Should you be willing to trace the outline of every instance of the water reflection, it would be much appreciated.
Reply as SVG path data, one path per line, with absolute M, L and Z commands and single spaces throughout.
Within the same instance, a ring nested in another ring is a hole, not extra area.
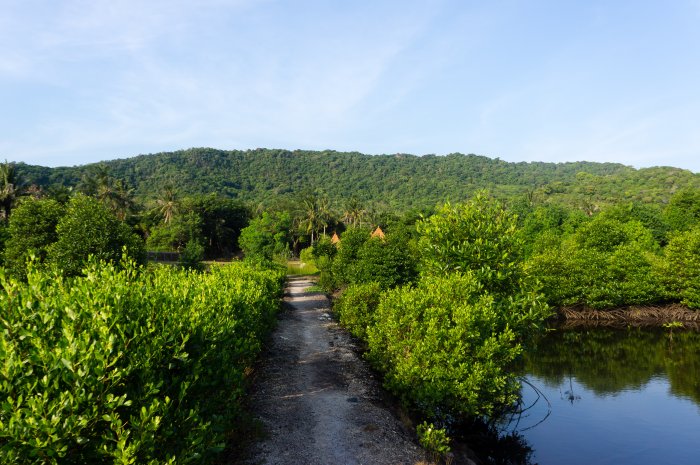
M 640 390 L 655 377 L 668 378 L 673 395 L 687 397 L 700 406 L 700 333 L 694 331 L 633 328 L 620 330 L 596 328 L 597 329 L 555 330 L 540 341 L 536 347 L 525 355 L 525 372 L 539 378 L 550 386 L 561 386 L 573 377 L 587 389 L 598 395 L 615 394 L 623 391 Z
M 700 333 L 682 330 L 630 328 L 621 330 L 596 328 L 592 329 L 556 330 L 541 340 L 535 348 L 526 354 L 524 362 L 523 412 L 510 423 L 509 430 L 521 433 L 534 450 L 533 462 L 548 464 L 630 463 L 639 464 L 653 463 L 698 464 L 696 436 L 700 426 Z

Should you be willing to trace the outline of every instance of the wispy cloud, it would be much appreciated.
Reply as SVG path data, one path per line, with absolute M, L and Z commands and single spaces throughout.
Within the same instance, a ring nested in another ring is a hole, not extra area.
M 103 158 L 200 145 L 234 148 L 268 146 L 351 149 L 380 152 L 444 153 L 454 151 L 476 152 L 508 159 L 606 159 L 631 164 L 643 164 L 700 151 L 699 135 L 690 122 L 699 120 L 700 95 L 695 84 L 700 73 L 697 29 L 676 19 L 697 10 L 697 0 L 666 7 L 644 5 L 633 12 L 606 2 L 580 4 L 504 2 L 474 5 L 456 0 L 349 2 L 253 0 L 159 0 L 147 1 L 68 0 L 57 2 L 6 0 L 0 20 L 0 126 L 6 131 L 0 139 L 0 156 L 50 164 L 78 163 Z

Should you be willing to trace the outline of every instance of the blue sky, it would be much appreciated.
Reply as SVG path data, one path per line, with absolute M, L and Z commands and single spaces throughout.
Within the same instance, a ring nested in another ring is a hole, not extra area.
M 50 166 L 71 165 L 200 146 L 228 149 L 268 148 L 349 150 L 370 153 L 475 153 L 510 161 L 611 161 L 639 167 L 669 165 L 700 172 L 700 0 L 638 1 L 455 1 L 169 0 L 0 0 L 0 158 Z

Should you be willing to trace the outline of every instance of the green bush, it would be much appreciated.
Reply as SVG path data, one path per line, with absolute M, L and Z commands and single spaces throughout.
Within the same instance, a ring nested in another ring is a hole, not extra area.
M 63 206 L 54 200 L 46 199 L 37 200 L 33 199 L 27 199 L 19 204 L 13 211 L 9 221 L 8 230 L 9 238 L 6 243 L 5 256 L 5 266 L 10 274 L 16 277 L 25 279 L 27 267 L 27 260 L 33 255 L 38 262 L 43 262 L 47 255 L 49 246 L 57 241 L 57 226 L 64 212 Z
M 431 423 L 423 422 L 422 424 L 418 425 L 416 429 L 419 440 L 420 443 L 430 456 L 433 462 L 437 463 L 451 451 L 449 444 L 450 440 L 445 429 L 443 428 L 437 428 Z
M 118 219 L 101 203 L 96 199 L 79 194 L 72 198 L 67 207 L 66 213 L 60 220 L 56 228 L 57 240 L 49 247 L 47 261 L 58 267 L 67 276 L 79 275 L 85 267 L 90 256 L 103 261 L 118 264 L 125 249 L 127 255 L 140 263 L 145 263 L 146 255 L 144 243 L 132 230 L 128 225 Z
M 47 272 L 29 271 L 27 284 L 2 277 L 0 328 L 0 454 L 0 463 L 47 464 L 124 464 L 209 463 L 222 448 L 227 434 L 238 422 L 245 369 L 260 351 L 262 338 L 272 326 L 281 291 L 283 274 L 238 263 L 212 269 L 212 273 L 198 274 L 161 266 L 149 272 L 141 271 L 131 262 L 119 269 L 112 265 L 97 265 L 88 263 L 85 276 L 69 279 Z
M 348 285 L 375 282 L 379 283 L 383 290 L 415 281 L 418 274 L 415 248 L 411 243 L 409 235 L 398 230 L 386 232 L 385 238 L 371 237 L 369 231 L 359 228 L 350 228 L 343 234 L 337 251 L 330 267 L 319 266 L 321 273 L 321 286 L 325 285 L 338 288 Z
M 379 304 L 382 288 L 379 283 L 374 282 L 372 283 L 354 284 L 347 287 L 334 304 L 334 310 L 337 314 L 342 325 L 346 327 L 353 335 L 363 340 L 367 339 L 367 329 L 374 324 L 374 315 L 376 308 Z
M 179 260 L 179 264 L 182 268 L 195 271 L 203 271 L 205 267 L 202 261 L 204 259 L 205 249 L 201 243 L 195 240 L 189 240 L 180 254 Z
M 318 239 L 312 247 L 312 254 L 314 258 L 327 257 L 331 259 L 335 257 L 338 249 L 337 247 L 328 236 L 323 235 Z
M 436 214 L 417 224 L 417 229 L 420 234 L 418 245 L 422 258 L 422 273 L 432 275 L 441 275 L 450 271 L 474 272 L 478 281 L 489 291 L 505 292 L 516 285 L 521 274 L 520 269 L 522 249 L 522 241 L 516 233 L 516 217 L 505 209 L 501 203 L 481 192 L 466 203 L 454 205 L 448 203 L 437 210 Z
M 477 416 L 495 414 L 499 408 L 512 404 L 517 397 L 519 386 L 515 377 L 507 369 L 522 351 L 522 343 L 533 330 L 537 329 L 548 314 L 548 308 L 536 293 L 525 291 L 504 298 L 491 295 L 478 280 L 475 273 L 470 271 L 465 274 L 449 273 L 443 277 L 424 276 L 416 287 L 406 286 L 388 291 L 383 295 L 375 314 L 374 324 L 368 328 L 369 358 L 377 368 L 385 372 L 385 383 L 388 388 L 433 418 L 440 411 Z
M 241 230 L 238 242 L 241 249 L 247 258 L 253 258 L 271 261 L 276 258 L 281 257 L 287 258 L 289 254 L 289 233 L 292 223 L 289 213 L 275 213 L 263 212 L 261 217 L 251 220 L 248 226 Z
M 696 228 L 689 231 L 680 233 L 672 237 L 664 251 L 664 258 L 659 267 L 658 277 L 663 284 L 667 293 L 672 300 L 679 301 L 692 308 L 700 308 L 700 228 Z
M 427 416 L 441 420 L 445 413 L 466 416 L 496 415 L 501 409 L 512 404 L 518 395 L 519 384 L 509 369 L 531 337 L 542 330 L 543 321 L 549 314 L 549 308 L 537 290 L 536 282 L 524 273 L 522 262 L 522 242 L 516 230 L 516 218 L 496 201 L 480 193 L 467 203 L 455 205 L 446 204 L 432 216 L 417 225 L 421 255 L 421 275 L 417 284 L 398 287 L 382 294 L 377 308 L 367 327 L 368 357 L 377 368 L 385 373 L 385 385 Z
M 335 257 L 332 262 L 331 272 L 333 276 L 332 280 L 338 288 L 348 284 L 361 282 L 358 278 L 358 269 L 357 265 L 359 253 L 362 246 L 370 237 L 370 231 L 366 229 L 357 227 L 353 227 L 346 230 L 342 235 Z
M 389 289 L 397 286 L 414 282 L 418 275 L 418 262 L 414 248 L 409 241 L 408 236 L 388 232 L 383 240 L 377 237 L 366 240 L 357 253 L 357 259 L 354 264 L 353 283 L 364 283 L 375 282 L 379 283 L 382 289 Z
M 302 250 L 301 251 L 299 255 L 300 260 L 304 263 L 314 265 L 315 263 L 314 248 L 310 247 L 309 247 Z
M 666 299 L 663 287 L 659 285 L 655 271 L 658 259 L 657 254 L 659 248 L 650 231 L 637 221 L 623 223 L 606 217 L 601 220 L 596 218 L 582 227 L 570 238 L 558 245 L 544 250 L 528 260 L 529 273 L 539 278 L 543 285 L 542 291 L 552 306 L 584 306 L 601 309 L 633 305 L 661 303 Z

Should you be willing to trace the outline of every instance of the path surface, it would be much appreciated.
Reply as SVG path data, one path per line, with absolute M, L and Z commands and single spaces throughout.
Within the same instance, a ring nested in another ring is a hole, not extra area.
M 246 464 L 295 465 L 415 464 L 423 459 L 424 453 L 414 442 L 412 433 L 381 401 L 381 389 L 364 362 L 357 356 L 352 339 L 329 317 L 329 302 L 323 294 L 304 292 L 312 283 L 306 278 L 290 278 L 285 299 L 291 305 L 282 315 L 272 338 L 272 342 L 253 389 L 252 408 L 263 423 L 266 435 L 250 452 Z

